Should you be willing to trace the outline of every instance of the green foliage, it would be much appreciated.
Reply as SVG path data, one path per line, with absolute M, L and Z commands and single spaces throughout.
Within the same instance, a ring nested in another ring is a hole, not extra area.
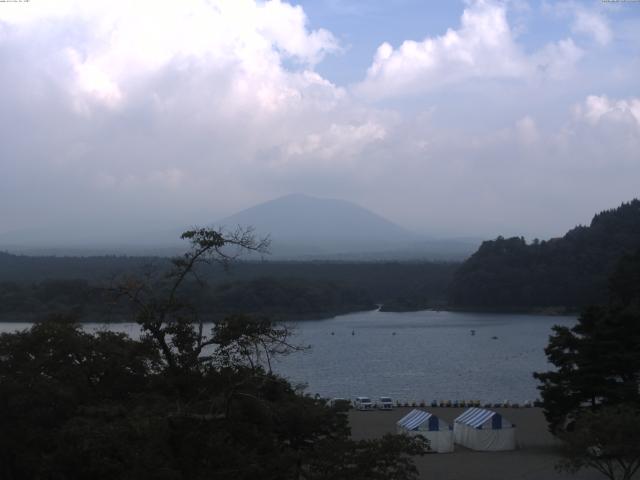
M 636 199 L 619 207 L 595 215 L 589 227 L 579 226 L 568 232 L 565 237 L 527 244 L 522 237 L 507 238 L 499 237 L 495 240 L 484 242 L 476 253 L 467 260 L 456 273 L 450 289 L 450 301 L 454 306 L 494 309 L 514 309 L 557 308 L 564 310 L 577 310 L 589 304 L 606 301 L 608 277 L 621 257 L 640 248 L 640 200 Z
M 400 480 L 417 477 L 418 472 L 412 460 L 410 455 L 424 455 L 429 443 L 422 436 L 391 435 L 387 434 L 380 439 L 357 441 L 321 441 L 316 445 L 313 457 L 303 478 L 311 480 L 319 479 L 352 480 Z M 367 465 L 366 470 L 361 467 Z
M 74 318 L 51 318 L 19 333 L 0 335 L 0 478 L 11 480 L 50 479 L 252 479 L 415 479 L 418 474 L 410 456 L 425 454 L 425 445 L 418 440 L 394 436 L 361 442 L 351 441 L 347 418 L 343 411 L 327 407 L 322 399 L 307 397 L 270 371 L 270 358 L 297 350 L 287 342 L 288 331 L 267 321 L 235 316 L 217 322 L 211 332 L 205 332 L 196 309 L 186 301 L 184 289 L 199 263 L 232 259 L 225 247 L 260 248 L 251 235 L 219 237 L 210 232 L 197 230 L 186 236 L 193 243 L 190 252 L 174 260 L 172 269 L 160 280 L 130 278 L 117 288 L 119 293 L 131 301 L 144 334 L 139 342 L 121 334 L 84 332 Z
M 300 319 L 324 317 L 356 311 L 375 309 L 375 303 L 364 290 L 328 281 L 314 281 L 295 278 L 260 278 L 254 280 L 213 285 L 201 285 L 192 279 L 183 285 L 183 296 L 196 308 L 210 316 L 221 318 L 232 313 L 240 313 Z M 11 319 L 11 314 L 41 314 L 52 311 L 75 312 L 89 319 L 101 318 L 107 314 L 115 318 L 121 318 L 130 313 L 130 305 L 116 300 L 107 288 L 92 287 L 84 280 L 49 280 L 37 284 L 26 286 L 11 282 L 0 283 L 0 313 Z
M 110 417 L 118 418 L 125 414 L 136 397 L 147 388 L 151 375 L 159 365 L 159 357 L 147 343 L 133 341 L 121 334 L 103 332 L 93 335 L 84 332 L 70 319 L 52 318 L 35 325 L 28 331 L 0 335 L 0 464 L 5 466 L 4 478 L 40 478 L 57 460 L 60 449 L 67 447 L 62 438 L 76 431 L 71 426 L 86 419 L 102 418 L 102 424 Z
M 261 278 L 244 282 L 226 283 L 214 288 L 204 301 L 210 304 L 206 311 L 225 314 L 231 311 L 249 314 L 268 315 L 301 319 L 312 317 L 327 316 L 361 310 L 370 310 L 375 308 L 374 302 L 366 292 L 360 289 L 326 281 L 312 281 L 296 278 Z
M 266 315 L 283 319 L 311 319 L 376 308 L 375 303 L 383 303 L 385 310 L 399 311 L 420 309 L 444 304 L 446 297 L 446 289 L 456 265 L 431 263 L 369 263 L 235 262 L 233 269 L 226 273 L 203 264 L 198 266 L 198 277 L 206 286 L 194 279 L 187 280 L 182 288 L 184 298 L 200 311 L 219 318 L 234 313 Z M 125 302 L 114 302 L 106 287 L 113 282 L 97 277 L 90 279 L 61 277 L 75 272 L 65 270 L 64 261 L 59 270 L 55 268 L 50 271 L 61 278 L 32 283 L 20 283 L 19 264 L 14 266 L 16 270 L 3 270 L 0 266 L 0 276 L 17 280 L 0 282 L 0 316 L 5 319 L 42 315 L 53 311 L 76 312 L 88 320 L 108 321 L 121 320 L 130 314 L 130 305 Z M 145 268 L 131 260 L 130 268 L 115 278 L 156 271 L 164 271 L 173 265 L 169 262 L 158 262 Z M 90 271 L 98 258 L 82 259 Z M 23 261 L 47 263 L 47 259 L 24 257 Z M 57 259 L 67 261 L 73 266 L 79 259 Z M 113 258 L 114 266 L 123 260 Z
M 300 395 L 284 380 L 270 374 L 255 363 L 251 366 L 231 360 L 227 353 L 231 345 L 269 330 L 264 323 L 260 326 L 244 321 L 234 334 L 224 327 L 224 341 L 211 359 L 227 358 L 222 362 L 211 360 L 183 371 L 180 377 L 173 375 L 157 350 L 121 335 L 83 332 L 77 324 L 47 321 L 18 334 L 5 334 L 0 337 L 0 459 L 3 479 L 59 478 L 136 479 L 152 478 L 185 479 L 223 478 L 254 479 L 417 478 L 411 455 L 424 453 L 419 442 L 409 442 L 395 437 L 363 442 L 350 441 L 346 415 L 325 406 L 323 401 Z M 234 351 L 242 351 L 243 346 L 233 346 Z
M 0 282 L 0 314 L 16 313 L 23 314 L 45 314 L 52 311 L 72 311 L 79 313 L 101 310 L 105 311 L 108 299 L 104 292 L 97 288 L 90 286 L 86 280 L 78 279 L 46 280 L 36 284 L 25 285 L 14 282 Z
M 547 418 L 553 431 L 561 430 L 568 417 L 577 415 L 584 407 L 596 408 L 600 405 L 630 404 L 640 405 L 640 300 L 639 289 L 640 251 L 634 255 L 624 257 L 611 280 L 610 302 L 605 306 L 596 306 L 585 309 L 574 328 L 556 327 L 545 351 L 550 362 L 557 367 L 555 371 L 533 374 L 542 384 L 540 388 Z
M 234 315 L 217 322 L 214 327 L 212 341 L 216 346 L 216 359 L 218 363 L 227 367 L 231 367 L 240 365 L 252 369 L 260 368 L 265 365 L 271 374 L 271 359 L 277 356 L 286 355 L 294 351 L 302 350 L 302 347 L 294 346 L 287 341 L 290 333 L 286 327 L 273 325 L 269 319 L 263 318 L 257 319 L 242 315 Z
M 630 480 L 640 467 L 640 409 L 636 406 L 617 405 L 619 406 L 605 407 L 596 411 L 587 411 L 581 412 L 575 423 L 574 431 L 562 433 L 561 437 L 564 441 L 565 449 L 565 458 L 559 466 L 560 470 L 576 473 L 585 468 L 595 469 L 611 480 Z

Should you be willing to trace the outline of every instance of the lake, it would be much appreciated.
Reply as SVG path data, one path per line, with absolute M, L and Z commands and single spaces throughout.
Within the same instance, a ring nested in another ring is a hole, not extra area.
M 400 401 L 464 400 L 474 399 L 493 403 L 507 400 L 520 403 L 539 398 L 532 372 L 550 369 L 543 352 L 553 325 L 574 325 L 576 317 L 424 311 L 397 313 L 373 311 L 349 314 L 323 320 L 290 323 L 295 329 L 294 343 L 312 346 L 308 351 L 295 353 L 276 362 L 274 369 L 295 383 L 307 383 L 307 392 L 325 397 L 390 396 Z M 135 324 L 113 324 L 108 327 L 137 337 L 139 327 Z M 26 328 L 26 324 L 2 323 L 0 332 Z M 93 330 L 106 327 L 101 324 L 87 324 L 87 328 Z

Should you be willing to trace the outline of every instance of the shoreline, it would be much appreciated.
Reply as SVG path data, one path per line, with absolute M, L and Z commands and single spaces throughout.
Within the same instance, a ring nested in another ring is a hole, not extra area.
M 403 309 L 385 308 L 385 303 L 375 303 L 364 309 L 361 305 L 354 309 L 348 308 L 322 312 L 313 312 L 300 314 L 286 313 L 243 313 L 256 318 L 272 318 L 275 323 L 298 322 L 313 322 L 333 319 L 340 316 L 371 312 L 396 313 L 439 312 L 462 313 L 494 314 L 499 315 L 537 315 L 550 317 L 573 316 L 578 316 L 581 310 L 562 307 L 538 307 L 526 309 L 511 308 L 458 307 L 447 305 L 440 305 L 426 306 L 415 309 Z M 103 323 L 108 324 L 135 323 L 135 319 L 128 314 L 120 313 L 89 312 L 80 315 L 79 323 Z M 0 323 L 34 323 L 39 320 L 47 317 L 48 313 L 15 312 L 0 314 Z M 212 314 L 204 323 L 211 323 L 216 319 L 235 314 L 233 312 L 223 313 L 217 312 Z M 97 320 L 85 320 L 81 317 L 88 318 L 95 317 Z M 107 320 L 103 317 L 112 317 Z
M 416 310 L 386 310 L 382 303 L 376 308 L 369 309 L 343 310 L 332 312 L 322 312 L 306 314 L 297 316 L 288 314 L 284 315 L 251 313 L 245 314 L 257 318 L 265 317 L 272 318 L 275 323 L 304 322 L 315 322 L 333 319 L 342 316 L 369 312 L 394 313 L 400 314 L 405 313 L 431 312 L 469 313 L 505 315 L 535 315 L 549 317 L 578 316 L 580 311 L 565 311 L 538 309 L 521 310 L 517 309 L 484 309 L 441 307 L 433 307 Z M 47 314 L 29 313 L 17 313 L 0 315 L 0 324 L 15 323 L 33 324 L 40 320 L 46 319 Z M 91 324 L 95 323 L 110 324 L 137 323 L 133 317 L 121 318 L 126 316 L 113 314 L 111 319 L 100 318 L 105 314 L 96 313 L 94 319 L 78 319 L 79 324 Z M 216 315 L 207 319 L 204 323 L 212 323 L 218 318 L 224 318 L 232 313 Z M 89 313 L 86 317 L 93 317 Z M 121 317 L 120 320 L 113 317 Z

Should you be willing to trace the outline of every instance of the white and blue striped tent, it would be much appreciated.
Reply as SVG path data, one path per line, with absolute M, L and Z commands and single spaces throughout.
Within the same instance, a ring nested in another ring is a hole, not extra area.
M 453 439 L 453 430 L 448 424 L 429 412 L 421 410 L 414 409 L 398 421 L 396 425 L 398 433 L 404 433 L 410 435 L 420 435 L 429 440 L 429 448 L 433 451 L 440 453 L 445 453 L 452 452 L 454 448 Z
M 470 408 L 463 413 L 454 420 L 454 436 L 455 442 L 470 449 L 484 451 L 497 451 L 512 450 L 516 449 L 515 429 L 514 425 L 497 412 L 479 408 Z

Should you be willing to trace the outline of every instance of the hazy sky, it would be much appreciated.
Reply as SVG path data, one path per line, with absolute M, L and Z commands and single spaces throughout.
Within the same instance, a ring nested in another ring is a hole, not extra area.
M 640 2 L 542 1 L 309 0 L 301 2 L 238 0 L 204 1 L 33 0 L 20 3 L 0 2 L 0 232 L 60 224 L 74 231 L 105 229 L 141 229 L 213 221 L 250 205 L 293 192 L 352 200 L 408 228 L 436 235 L 505 235 L 555 236 L 578 223 L 588 222 L 594 212 L 640 195 Z

